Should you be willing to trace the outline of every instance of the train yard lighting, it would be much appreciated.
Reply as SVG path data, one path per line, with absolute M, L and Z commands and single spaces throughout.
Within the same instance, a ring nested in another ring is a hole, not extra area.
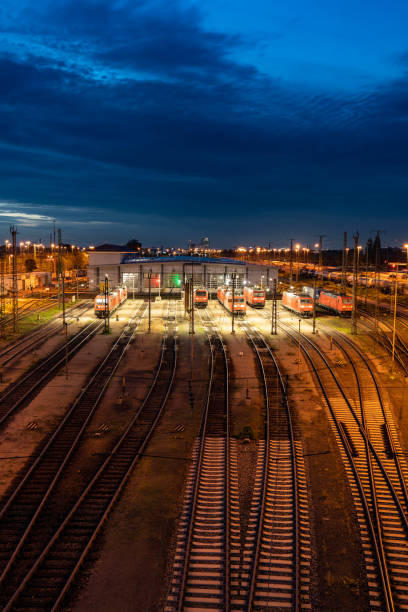
M 404 244 L 404 248 L 406 249 L 407 259 L 407 265 L 408 263 L 408 244 Z
M 300 245 L 298 244 L 296 244 L 295 249 L 297 262 L 296 271 L 296 282 L 298 282 L 299 278 L 299 262 L 300 254 L 299 256 L 300 250 Z

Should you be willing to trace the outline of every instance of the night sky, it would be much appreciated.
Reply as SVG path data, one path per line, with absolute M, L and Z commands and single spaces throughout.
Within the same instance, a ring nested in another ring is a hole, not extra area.
M 343 230 L 359 231 L 365 241 L 373 230 L 384 229 L 383 244 L 400 245 L 408 241 L 407 212 L 408 178 L 408 3 L 404 0 L 375 2 L 366 0 L 207 0 L 200 2 L 177 0 L 1 0 L 0 8 L 1 113 L 0 118 L 0 239 L 9 238 L 9 224 L 16 223 L 20 238 L 48 242 L 53 218 L 67 241 L 78 243 L 124 242 L 133 237 L 148 245 L 174 245 L 208 236 L 214 246 L 265 244 L 284 247 L 291 236 L 304 244 L 315 242 L 318 234 L 327 234 L 326 246 L 341 246 Z

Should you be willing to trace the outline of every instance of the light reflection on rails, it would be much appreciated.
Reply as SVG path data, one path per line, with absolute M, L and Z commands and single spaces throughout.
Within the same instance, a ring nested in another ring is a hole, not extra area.
M 386 413 L 383 409 L 378 387 L 375 383 L 373 393 L 366 377 L 361 381 L 361 373 L 350 356 L 343 337 L 336 334 L 336 339 L 350 363 L 354 363 L 353 370 L 359 395 L 358 410 L 354 409 L 352 403 L 329 362 L 318 346 L 302 333 L 301 348 L 311 365 L 329 409 L 332 423 L 349 479 L 357 511 L 368 575 L 371 609 L 391 610 L 408 605 L 408 588 L 406 551 L 408 547 L 407 497 L 406 492 L 407 467 L 398 457 L 401 453 L 390 413 Z M 280 323 L 280 327 L 297 343 L 298 338 L 290 325 Z M 360 351 L 359 358 L 368 368 L 368 363 Z M 306 345 L 315 352 L 313 358 Z
M 231 469 L 231 462 L 236 466 L 234 449 L 230 448 L 229 428 L 228 361 L 224 343 L 208 312 L 200 314 L 207 335 L 210 351 L 209 376 L 200 431 L 193 453 L 193 463 L 190 469 L 185 490 L 183 511 L 177 534 L 177 547 L 169 593 L 165 610 L 171 612 L 203 607 L 222 612 L 230 609 L 230 545 L 237 541 L 239 530 L 236 513 L 231 506 L 237 504 L 237 471 Z
M 279 609 L 283 606 L 294 610 L 311 609 L 309 589 L 311 552 L 307 497 L 302 445 L 300 441 L 295 439 L 295 432 L 283 378 L 269 345 L 262 334 L 248 322 L 240 324 L 257 357 L 263 383 L 265 403 L 265 441 L 261 443 L 258 455 L 257 475 L 244 554 L 244 562 L 241 572 L 246 578 L 241 584 L 234 610 Z
M 177 325 L 176 316 L 169 314 L 165 326 L 160 359 L 153 381 L 141 405 L 116 444 L 101 465 L 74 505 L 66 515 L 46 545 L 42 543 L 42 549 L 36 548 L 35 553 L 31 552 L 31 568 L 19 579 L 17 589 L 15 579 L 11 581 L 12 586 L 1 596 L 5 604 L 4 611 L 27 606 L 35 608 L 57 609 L 71 586 L 88 552 L 125 485 L 135 465 L 141 456 L 162 414 L 172 387 L 177 363 Z M 135 330 L 127 325 L 127 337 L 130 342 Z M 177 309 L 177 303 L 169 303 L 169 312 Z M 126 352 L 128 341 L 121 348 L 120 356 Z

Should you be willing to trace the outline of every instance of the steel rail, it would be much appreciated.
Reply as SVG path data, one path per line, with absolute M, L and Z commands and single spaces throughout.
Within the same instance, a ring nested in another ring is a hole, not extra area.
M 249 323 L 241 323 L 246 332 L 248 327 L 262 343 L 275 368 L 278 379 L 281 392 L 281 399 L 285 406 L 285 410 L 287 421 L 288 434 L 291 450 L 291 460 L 293 479 L 293 510 L 294 518 L 293 522 L 294 532 L 294 554 L 293 605 L 292 609 L 296 612 L 301 608 L 300 596 L 300 539 L 299 534 L 300 530 L 299 519 L 299 503 L 298 478 L 296 460 L 296 452 L 294 438 L 294 432 L 291 413 L 288 401 L 286 389 L 280 369 L 271 349 L 269 344 L 261 333 Z M 269 469 L 270 415 L 268 388 L 263 361 L 260 353 L 254 341 L 254 338 L 247 333 L 248 336 L 257 356 L 261 371 L 267 411 L 266 427 L 267 453 L 265 459 L 265 464 L 263 490 L 256 546 L 256 551 L 250 581 L 250 590 L 248 602 L 248 612 L 253 609 L 253 600 L 255 588 L 256 574 L 260 553 L 260 546 L 262 534 L 262 529 L 261 525 L 264 520 L 264 512 L 266 492 L 266 487 Z
M 225 483 L 224 487 L 225 503 L 224 560 L 225 558 L 224 567 L 225 576 L 224 585 L 224 606 L 225 610 L 230 610 L 230 580 L 229 575 L 230 559 L 229 555 L 230 547 L 229 537 L 230 527 L 230 438 L 229 434 L 230 430 L 229 399 L 229 370 L 225 344 L 217 328 L 213 323 L 209 314 L 204 318 L 202 313 L 200 318 L 212 326 L 214 331 L 214 335 L 218 340 L 221 351 L 224 374 L 224 399 L 225 429 L 226 440 L 225 443 Z M 211 348 L 211 384 L 208 385 L 208 395 L 204 411 L 200 432 L 201 439 L 199 455 L 199 462 L 197 467 L 194 491 L 194 502 L 192 506 L 191 517 L 189 528 L 189 539 L 183 574 L 182 583 L 178 605 L 179 612 L 183 609 L 186 583 L 190 557 L 193 531 L 195 520 L 199 486 L 201 476 L 204 450 L 209 420 L 209 411 L 212 393 L 215 360 L 214 353 L 217 349 L 212 340 L 211 335 L 207 332 L 208 341 Z
M 0 361 L 3 357 L 7 358 L 2 360 L 0 366 L 3 367 L 10 362 L 33 346 L 39 341 L 41 345 L 46 340 L 51 337 L 61 330 L 61 324 L 58 319 L 62 317 L 59 315 L 49 322 L 39 326 L 34 330 L 16 342 L 12 343 L 0 352 Z M 70 320 L 82 315 L 89 309 L 88 305 L 85 309 L 81 304 L 83 312 L 79 314 L 74 314 L 74 308 L 67 313 L 68 324 L 70 324 Z
M 22 376 L 3 393 L 0 398 L 0 426 L 4 424 L 11 415 L 38 389 L 49 380 L 53 373 L 65 363 L 67 357 L 70 358 L 87 342 L 92 338 L 103 325 L 101 321 L 92 321 L 64 344 L 57 348 L 55 352 L 42 361 L 27 373 Z M 66 353 L 66 347 L 68 347 L 68 351 Z
M 53 304 L 52 300 L 47 300 L 45 305 L 41 299 L 40 304 L 35 304 L 40 300 L 32 300 L 32 303 L 23 305 L 19 307 L 18 311 L 19 315 L 18 320 L 20 321 L 33 314 L 42 312 L 50 308 Z M 13 322 L 13 315 L 5 315 L 0 321 L 0 327 L 6 328 L 9 324 Z M 38 309 L 34 307 L 38 305 Z
M 57 592 L 53 601 L 47 608 L 53 611 L 57 609 L 71 586 L 84 560 L 130 476 L 152 435 L 162 414 L 172 387 L 175 375 L 177 363 L 177 336 L 173 327 L 171 344 L 173 359 L 170 364 L 170 371 L 163 374 L 164 394 L 160 400 L 159 406 L 152 413 L 148 424 L 146 418 L 140 418 L 144 410 L 148 413 L 149 409 L 148 401 L 152 396 L 165 363 L 169 363 L 165 359 L 169 353 L 167 326 L 165 335 L 163 339 L 160 363 L 153 382 L 149 390 L 137 412 L 131 420 L 113 449 L 106 458 L 47 544 L 38 557 L 3 609 L 5 612 L 13 609 L 15 603 L 24 592 L 29 582 L 41 568 L 53 546 L 61 545 L 61 556 L 64 556 L 65 544 L 60 540 L 73 523 L 71 529 L 75 530 L 75 520 L 81 520 L 75 515 L 89 503 L 87 522 L 94 522 L 85 535 L 81 540 L 81 549 L 73 567 L 68 569 L 69 575 L 62 578 L 63 583 L 56 587 Z M 138 425 L 142 428 L 146 425 L 147 429 L 141 434 L 137 432 Z M 113 477 L 117 479 L 113 490 L 111 485 Z M 95 516 L 99 506 L 99 513 Z
M 408 492 L 406 483 L 403 474 L 398 454 L 395 448 L 395 444 L 390 430 L 388 418 L 385 409 L 380 388 L 379 387 L 376 377 L 367 359 L 356 344 L 347 338 L 344 338 L 337 334 L 336 335 L 336 342 L 337 344 L 348 358 L 354 367 L 353 361 L 345 349 L 341 345 L 341 339 L 345 342 L 358 354 L 367 369 L 374 384 L 381 409 L 388 440 L 391 448 L 392 453 L 396 466 L 401 488 L 406 506 L 408 509 Z M 408 518 L 404 522 L 408 535 Z
M 324 362 L 327 368 L 336 384 L 356 422 L 362 437 L 366 438 L 370 447 L 372 453 L 383 475 L 389 489 L 399 510 L 400 516 L 408 534 L 408 518 L 406 512 L 402 507 L 397 493 L 394 487 L 372 442 L 368 433 L 362 425 L 360 420 L 343 389 L 331 366 L 317 345 L 311 341 L 308 337 L 301 333 L 302 338 L 316 351 Z
M 368 500 L 348 441 L 338 419 L 320 375 L 313 359 L 302 342 L 301 347 L 311 366 L 318 382 L 341 440 L 356 482 L 364 512 L 371 536 L 372 545 L 375 551 L 384 600 L 386 612 L 394 612 L 395 608 L 392 589 L 389 576 L 385 550 L 382 541 L 378 542 L 377 534 L 380 529 L 380 517 L 373 514 L 378 528 L 374 524 L 372 518 Z M 347 404 L 351 407 L 329 364 L 318 348 L 316 352 L 323 361 L 331 374 L 334 378 Z M 292 332 L 287 330 L 281 322 L 279 326 L 293 341 L 297 343 L 298 339 Z M 313 349 L 315 345 L 309 341 Z M 308 339 L 302 333 L 302 337 Z
M 405 376 L 408 376 L 408 347 L 402 339 L 399 334 L 396 334 L 395 355 L 395 359 L 400 365 L 404 372 Z M 385 349 L 385 352 L 392 353 L 392 340 L 387 336 L 383 330 L 380 330 L 380 333 L 375 334 L 375 330 L 365 322 L 361 322 L 371 331 L 368 334 L 372 339 Z M 382 320 L 382 324 L 388 327 L 392 332 L 392 328 Z M 368 319 L 373 318 L 369 315 L 365 314 L 363 316 Z M 405 358 L 405 363 L 403 358 L 403 357 Z
M 35 472 L 48 456 L 55 463 L 57 458 L 53 454 L 53 446 L 57 445 L 61 446 L 61 438 L 64 434 L 64 428 L 70 428 L 70 444 L 59 461 L 58 465 L 40 497 L 36 508 L 17 543 L 11 556 L 0 574 L 0 588 L 16 560 L 28 536 L 31 532 L 45 504 L 61 478 L 64 470 L 70 460 L 99 404 L 123 357 L 136 332 L 138 325 L 144 314 L 146 306 L 142 305 L 127 325 L 128 326 L 136 319 L 135 327 L 128 336 L 125 328 L 89 380 L 43 448 L 37 457 L 0 510 L 0 522 L 6 520 L 12 506 L 27 484 L 33 486 Z M 96 384 L 98 388 L 97 395 L 93 400 L 83 419 L 79 424 L 79 428 L 76 432 L 72 433 L 73 426 L 70 422 L 77 411 L 81 408 L 81 404 Z M 105 375 L 107 365 L 113 357 L 115 365 L 107 372 L 104 380 L 101 385 L 100 377 Z M 120 349 L 119 355 L 114 354 Z M 126 341 L 121 347 L 122 340 Z M 20 520 L 24 519 L 20 514 Z
M 205 432 L 207 426 L 208 414 L 214 370 L 214 356 L 213 347 L 209 333 L 207 337 L 210 351 L 209 374 L 202 418 L 199 435 L 200 441 L 197 465 L 195 473 L 191 506 L 190 520 L 187 532 L 186 543 L 186 551 L 183 560 L 177 606 L 178 612 L 182 612 L 184 600 L 184 595 L 188 569 L 188 561 L 190 557 L 192 542 L 193 529 L 195 510 L 197 503 L 198 493 L 199 477 L 203 460 Z

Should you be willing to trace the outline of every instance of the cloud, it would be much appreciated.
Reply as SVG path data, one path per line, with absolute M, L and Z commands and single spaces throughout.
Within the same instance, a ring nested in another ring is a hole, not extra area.
M 244 36 L 207 30 L 198 5 L 180 1 L 145 0 L 137 3 L 124 0 L 45 0 L 34 3 L 1 3 L 0 68 L 3 80 L 0 101 L 0 197 L 7 201 L 33 202 L 19 213 L 42 215 L 37 206 L 49 206 L 53 216 L 77 228 L 85 221 L 95 226 L 110 223 L 106 216 L 121 224 L 155 209 L 164 225 L 188 223 L 204 217 L 212 228 L 214 219 L 221 219 L 220 237 L 230 215 L 251 224 L 253 213 L 267 219 L 287 211 L 331 214 L 336 208 L 351 216 L 358 205 L 368 214 L 378 213 L 391 196 L 393 214 L 399 214 L 405 205 L 408 125 L 407 119 L 408 85 L 405 75 L 376 87 L 346 91 L 306 86 L 265 75 L 245 59 L 248 42 Z M 50 222 L 33 216 L 29 222 Z

